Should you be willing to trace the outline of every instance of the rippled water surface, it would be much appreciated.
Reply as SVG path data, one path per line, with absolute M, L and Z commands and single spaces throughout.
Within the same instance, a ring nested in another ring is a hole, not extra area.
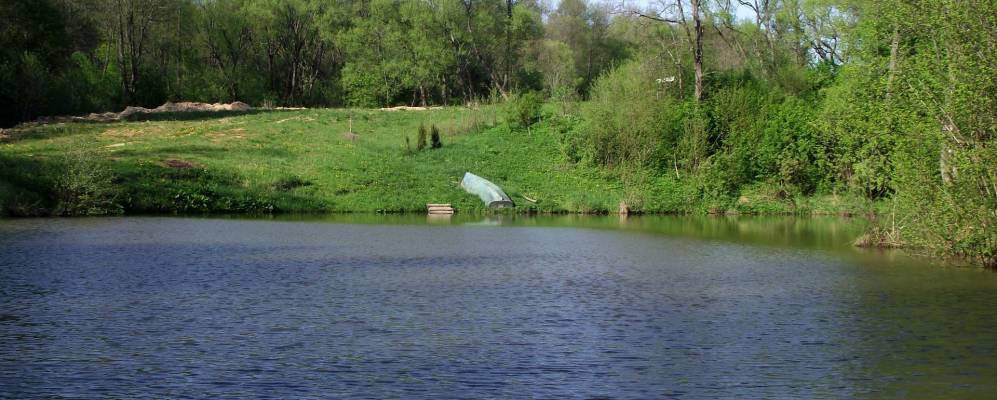
M 429 220 L 410 216 L 305 218 L 270 220 L 199 218 L 137 218 L 0 220 L 0 398 L 28 397 L 517 398 L 997 398 L 997 273 L 934 265 L 889 253 L 860 253 L 849 246 L 862 222 L 837 219 L 644 217 L 640 218 L 542 218 Z

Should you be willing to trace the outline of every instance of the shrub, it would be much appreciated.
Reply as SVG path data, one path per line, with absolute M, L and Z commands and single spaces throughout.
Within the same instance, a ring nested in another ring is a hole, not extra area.
M 57 181 L 55 194 L 57 199 L 55 214 L 69 216 L 119 214 L 123 212 L 123 208 L 118 202 L 118 194 L 113 182 L 114 176 L 108 167 L 102 164 L 99 152 L 89 143 L 81 141 L 65 154 L 64 173 Z
M 424 125 L 420 124 L 418 131 L 416 149 L 416 151 L 421 151 L 426 147 L 427 143 L 427 134 L 426 129 Z
M 680 136 L 672 127 L 682 125 L 673 117 L 682 113 L 682 108 L 663 92 L 666 88 L 655 83 L 655 76 L 659 75 L 651 65 L 636 61 L 625 64 L 602 76 L 593 86 L 591 100 L 583 109 L 590 123 L 583 128 L 582 146 L 587 147 L 586 153 L 595 163 L 606 166 L 648 167 L 657 161 L 667 160 L 667 164 L 672 164 L 673 157 L 669 154 L 674 146 L 675 137 Z
M 879 76 L 866 73 L 865 68 L 847 66 L 842 69 L 838 84 L 828 88 L 817 123 L 831 145 L 830 150 L 836 155 L 832 167 L 838 181 L 872 199 L 882 198 L 890 195 L 893 175 L 893 151 L 896 146 L 896 133 L 889 115 L 897 111 L 891 110 L 880 99 L 884 90 L 878 82 Z
M 346 94 L 346 103 L 353 106 L 371 108 L 391 103 L 398 95 L 404 86 L 394 77 L 386 78 L 387 73 L 381 66 L 364 65 L 360 63 L 347 63 L 343 68 L 342 73 L 341 84 Z
M 439 129 L 438 129 L 435 124 L 431 126 L 431 146 L 434 150 L 442 147 L 442 143 L 441 141 Z
M 510 126 L 529 129 L 530 126 L 539 121 L 543 102 L 543 97 L 541 93 L 536 91 L 530 91 L 525 93 L 518 95 L 509 100 L 506 105 L 506 121 Z

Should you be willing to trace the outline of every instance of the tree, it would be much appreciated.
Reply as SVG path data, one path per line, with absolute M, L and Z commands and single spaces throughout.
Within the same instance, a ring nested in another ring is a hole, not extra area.
M 575 91 L 582 96 L 587 95 L 589 88 L 596 78 L 613 64 L 626 56 L 623 44 L 613 39 L 609 30 L 610 22 L 608 8 L 590 5 L 582 0 L 564 0 L 559 3 L 557 8 L 548 18 L 545 31 L 546 39 L 563 43 L 572 53 L 574 70 L 580 79 L 575 84 Z
M 570 46 L 563 42 L 549 39 L 533 41 L 526 51 L 527 55 L 525 63 L 527 71 L 534 71 L 542 77 L 542 84 L 547 96 L 562 98 L 574 92 L 579 79 L 576 72 L 574 54 Z
M 342 35 L 349 59 L 344 70 L 344 84 L 352 91 L 351 102 L 360 105 L 389 105 L 400 99 L 403 93 L 411 93 L 411 103 L 419 102 L 425 106 L 429 101 L 433 88 L 443 84 L 442 77 L 448 70 L 452 70 L 453 59 L 448 51 L 433 9 L 428 3 L 416 2 L 373 1 L 367 10 L 368 14 Z
M 704 35 L 703 18 L 704 9 L 702 0 L 661 0 L 656 8 L 652 8 L 647 11 L 631 11 L 631 13 L 640 17 L 663 23 L 678 24 L 683 28 L 693 60 L 695 81 L 694 88 L 694 99 L 698 102 L 702 100 L 704 91 L 703 42 Z M 688 2 L 689 16 L 686 12 L 686 2 Z M 690 17 L 692 22 L 690 27 Z
M 320 78 L 334 70 L 337 65 L 330 55 L 334 46 L 331 42 L 333 35 L 322 35 L 319 25 L 320 19 L 328 12 L 324 2 L 303 0 L 273 1 L 255 0 L 246 8 L 254 25 L 257 51 L 262 53 L 264 59 L 263 66 L 267 72 L 269 92 L 284 103 L 293 104 L 302 104 L 308 98 L 316 95 L 315 91 L 320 88 Z
M 243 72 L 248 63 L 252 63 L 254 34 L 243 8 L 243 2 L 239 0 L 218 0 L 213 2 L 201 3 L 200 10 L 203 15 L 201 25 L 203 45 L 206 49 L 207 63 L 217 69 L 221 82 L 225 89 L 230 100 L 243 100 L 244 90 L 243 86 L 252 78 Z
M 121 82 L 125 100 L 130 103 L 136 101 L 138 97 L 139 86 L 143 80 L 143 65 L 155 23 L 163 23 L 163 15 L 171 15 L 168 11 L 172 8 L 170 2 L 155 0 L 114 0 L 106 2 L 104 12 L 110 15 L 112 33 L 116 40 L 117 60 L 121 76 Z

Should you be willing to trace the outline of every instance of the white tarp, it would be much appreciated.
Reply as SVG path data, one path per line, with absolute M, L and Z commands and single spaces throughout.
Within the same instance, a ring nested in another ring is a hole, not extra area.
M 514 204 L 508 196 L 504 193 L 502 189 L 493 183 L 469 172 L 466 172 L 460 184 L 466 192 L 479 196 L 486 205 L 491 208 L 499 208 L 514 207 Z

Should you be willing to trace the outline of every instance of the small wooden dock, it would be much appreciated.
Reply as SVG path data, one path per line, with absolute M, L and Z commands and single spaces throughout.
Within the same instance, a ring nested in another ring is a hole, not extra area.
M 454 210 L 451 204 L 427 204 L 428 215 L 450 215 L 454 214 Z

